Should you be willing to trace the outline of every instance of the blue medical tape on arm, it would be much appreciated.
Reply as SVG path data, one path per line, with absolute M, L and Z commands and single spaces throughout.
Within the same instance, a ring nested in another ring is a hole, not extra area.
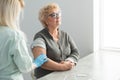
M 48 61 L 47 56 L 45 54 L 41 54 L 34 60 L 34 64 L 38 67 L 39 67 L 43 64 Z

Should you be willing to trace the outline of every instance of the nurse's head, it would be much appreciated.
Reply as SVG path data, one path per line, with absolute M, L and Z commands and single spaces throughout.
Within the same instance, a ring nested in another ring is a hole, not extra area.
M 19 25 L 18 27 L 19 23 L 19 19 L 20 13 L 24 6 L 24 0 L 0 0 L 0 26 L 5 26 L 10 27 L 14 29 L 18 29 Z

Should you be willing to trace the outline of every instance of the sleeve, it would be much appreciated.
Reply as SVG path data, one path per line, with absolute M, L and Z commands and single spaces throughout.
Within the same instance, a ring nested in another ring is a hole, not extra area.
M 80 54 L 76 45 L 74 41 L 71 36 L 68 35 L 68 40 L 70 44 L 71 52 L 70 56 L 65 60 L 70 60 L 70 61 L 75 63 L 75 65 L 78 61 L 80 57 Z
M 28 72 L 32 70 L 32 67 L 33 63 L 32 58 L 29 54 L 26 41 L 25 40 L 22 36 L 18 35 L 17 35 L 16 34 L 15 39 L 12 40 L 12 48 L 11 46 L 12 53 L 11 51 L 13 59 L 13 60 L 16 65 L 20 71 L 26 73 L 24 72 Z
M 40 38 L 38 38 L 34 40 L 31 46 L 31 48 L 34 48 L 36 46 L 42 47 L 42 48 L 46 49 L 46 45 L 44 39 Z

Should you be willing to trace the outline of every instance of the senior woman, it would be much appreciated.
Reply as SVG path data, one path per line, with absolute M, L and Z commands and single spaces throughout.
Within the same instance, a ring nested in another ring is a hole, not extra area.
M 35 58 L 42 53 L 46 54 L 49 60 L 40 67 L 35 69 L 35 74 L 36 78 L 39 78 L 45 75 L 54 71 L 64 71 L 72 69 L 77 63 L 79 59 L 80 55 L 78 51 L 78 49 L 72 38 L 65 32 L 59 29 L 59 27 L 61 23 L 61 10 L 58 4 L 54 3 L 49 3 L 41 8 L 39 14 L 39 19 L 42 24 L 44 28 L 44 29 L 40 30 L 42 31 L 37 32 L 35 36 L 34 35 L 34 40 L 31 47 L 34 57 Z

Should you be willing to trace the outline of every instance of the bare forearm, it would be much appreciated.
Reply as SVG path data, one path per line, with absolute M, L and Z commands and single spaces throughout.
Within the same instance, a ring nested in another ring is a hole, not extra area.
M 47 63 L 46 61 L 46 63 L 42 65 L 42 68 L 49 70 L 58 71 L 59 70 L 63 70 L 61 68 L 61 64 L 54 61 L 50 59 L 49 59 Z
M 47 63 L 46 61 L 46 63 L 42 65 L 42 68 L 49 70 L 58 71 L 64 71 L 72 69 L 72 65 L 73 66 L 70 62 L 58 63 L 50 59 L 49 59 Z
M 47 70 L 59 71 L 68 70 L 72 68 L 72 64 L 69 62 L 65 63 L 67 62 L 63 63 L 59 63 L 54 61 L 50 59 L 48 59 L 48 61 L 41 66 L 43 68 Z M 35 58 L 42 53 L 46 54 L 46 50 L 42 48 L 38 47 L 36 47 L 32 49 L 34 57 Z

